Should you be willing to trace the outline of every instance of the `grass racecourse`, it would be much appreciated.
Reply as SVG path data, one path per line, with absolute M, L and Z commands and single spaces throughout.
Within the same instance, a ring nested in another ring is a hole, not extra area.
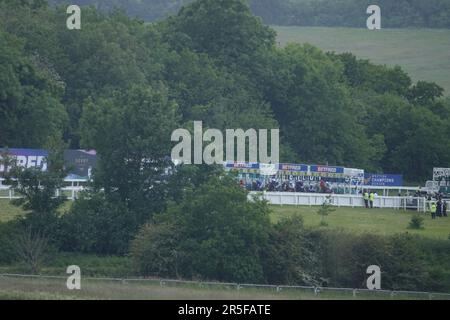
M 361 59 L 369 59 L 374 63 L 392 66 L 399 65 L 412 77 L 413 81 L 423 80 L 437 83 L 446 90 L 445 95 L 450 96 L 450 30 L 446 29 L 384 29 L 373 31 L 367 29 L 349 28 L 303 27 L 274 27 L 278 34 L 278 42 L 282 46 L 289 42 L 304 43 L 309 43 L 327 51 L 334 51 L 338 53 L 351 52 Z
M 446 240 L 450 235 L 450 217 L 446 218 L 439 218 L 432 220 L 429 214 L 420 213 L 424 218 L 424 228 L 420 230 L 412 230 L 408 228 L 411 218 L 418 212 L 389 209 L 372 209 L 341 207 L 337 209 L 324 219 L 329 226 L 323 227 L 318 226 L 322 217 L 317 214 L 318 207 L 272 206 L 273 212 L 271 218 L 273 222 L 278 221 L 284 217 L 299 215 L 303 217 L 304 222 L 307 227 L 318 228 L 338 229 L 352 233 L 371 233 L 386 236 L 406 232 L 427 237 Z

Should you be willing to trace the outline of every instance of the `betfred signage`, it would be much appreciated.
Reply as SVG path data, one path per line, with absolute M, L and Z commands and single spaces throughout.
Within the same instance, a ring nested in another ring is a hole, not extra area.
M 46 150 L 38 149 L 0 149 L 0 158 L 3 153 L 7 152 L 8 156 L 12 158 L 16 162 L 17 166 L 28 168 L 35 168 L 40 169 L 43 171 L 47 170 L 47 166 L 46 159 L 48 157 L 48 153 Z M 11 168 L 6 169 L 4 164 L 0 162 L 0 173 L 4 173 L 6 171 Z
M 319 166 L 315 165 L 310 167 L 310 171 L 312 172 L 328 174 L 328 173 L 335 174 L 343 174 L 344 172 L 344 168 L 342 167 L 337 167 L 323 166 Z
M 66 150 L 64 153 L 64 161 L 66 166 L 69 170 L 69 177 L 76 179 L 89 179 L 93 170 L 96 166 L 97 162 L 97 155 L 95 150 Z M 47 164 L 46 160 L 48 156 L 48 151 L 40 149 L 0 149 L 0 159 L 2 154 L 7 153 L 11 160 L 15 162 L 17 166 L 25 168 L 35 168 L 43 171 L 47 171 Z M 5 164 L 0 161 L 0 174 L 6 172 Z

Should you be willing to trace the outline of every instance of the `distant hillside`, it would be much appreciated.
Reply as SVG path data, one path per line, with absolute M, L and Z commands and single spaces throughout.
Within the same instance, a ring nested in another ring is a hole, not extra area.
M 351 52 L 361 59 L 368 59 L 378 64 L 385 64 L 391 66 L 399 65 L 410 74 L 414 81 L 424 80 L 435 82 L 446 90 L 446 95 L 450 95 L 450 30 L 423 29 L 419 30 L 397 29 L 386 29 L 376 32 L 369 31 L 366 29 L 342 28 L 306 27 L 274 27 L 277 32 L 279 44 L 283 45 L 289 42 L 310 43 L 326 51 L 345 52 Z
M 387 28 L 408 28 L 412 27 L 437 28 L 450 28 L 450 1 L 444 0 L 346 0 L 248 0 L 253 13 L 263 18 L 265 24 L 308 26 L 321 26 L 364 27 L 367 19 L 366 10 L 369 5 L 374 4 L 379 5 L 382 9 L 382 25 Z M 160 20 L 170 14 L 174 14 L 184 5 L 194 0 L 74 0 L 70 1 L 64 0 L 49 0 L 49 3 L 54 4 L 68 3 L 82 5 L 92 4 L 101 10 L 110 10 L 115 7 L 124 8 L 129 15 L 148 21 Z

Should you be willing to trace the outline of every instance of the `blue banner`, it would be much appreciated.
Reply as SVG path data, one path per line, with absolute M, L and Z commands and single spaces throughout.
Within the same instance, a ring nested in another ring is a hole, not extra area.
M 7 153 L 11 158 L 15 160 L 17 165 L 21 167 L 30 168 L 36 168 L 40 169 L 44 171 L 47 169 L 46 158 L 48 156 L 48 152 L 46 150 L 38 149 L 16 149 L 0 149 L 0 158 L 2 153 Z M 0 173 L 5 171 L 4 165 L 0 164 Z
M 372 186 L 398 187 L 403 186 L 403 176 L 401 175 L 387 174 L 374 174 L 366 173 L 364 179 L 365 185 Z

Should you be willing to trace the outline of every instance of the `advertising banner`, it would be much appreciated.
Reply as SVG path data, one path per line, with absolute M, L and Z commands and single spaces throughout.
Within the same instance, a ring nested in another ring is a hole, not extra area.
M 259 163 L 255 163 L 237 162 L 225 162 L 225 168 L 229 170 L 238 171 L 244 173 L 252 173 L 256 174 L 259 173 L 260 165 Z
M 367 173 L 369 174 L 365 174 L 365 185 L 372 186 L 398 187 L 403 186 L 403 176 L 401 175 L 387 174 L 373 174 Z
M 323 166 L 317 165 L 314 165 L 310 166 L 310 171 L 312 176 L 317 176 L 327 178 L 325 177 L 332 178 L 343 178 L 344 176 L 344 169 L 343 167 Z
M 64 150 L 64 160 L 66 167 L 69 171 L 69 175 L 68 178 L 86 180 L 90 178 L 91 174 L 97 163 L 97 155 L 95 150 L 88 151 L 86 150 Z M 3 153 L 7 153 L 15 161 L 18 166 L 26 168 L 37 168 L 46 171 L 47 167 L 46 159 L 48 156 L 48 151 L 40 149 L 0 149 L 0 158 Z M 0 165 L 0 173 L 5 173 L 5 167 L 2 162 Z
M 299 164 L 279 164 L 279 168 L 278 169 L 282 171 L 297 172 L 303 172 L 307 173 L 308 171 L 308 167 L 307 165 Z
M 450 168 L 434 168 L 433 171 L 433 181 L 435 181 L 439 182 L 439 186 L 443 186 L 446 187 L 450 186 Z
M 48 156 L 48 152 L 46 150 L 36 149 L 0 149 L 0 158 L 3 153 L 7 153 L 11 158 L 15 160 L 17 165 L 21 167 L 30 168 L 36 168 L 40 169 L 44 171 L 47 169 L 46 158 Z M 0 166 L 0 173 L 2 173 L 6 170 L 3 162 Z
M 95 150 L 66 150 L 64 153 L 64 161 L 66 166 L 69 170 L 71 178 L 76 179 L 90 179 L 92 171 L 95 167 L 97 162 L 97 155 Z

